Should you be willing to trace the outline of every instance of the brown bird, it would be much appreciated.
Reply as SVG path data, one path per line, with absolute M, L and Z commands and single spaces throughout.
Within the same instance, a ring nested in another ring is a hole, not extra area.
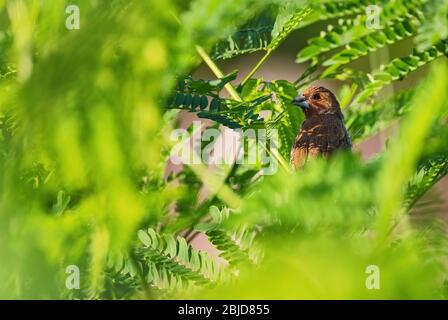
M 336 97 L 331 91 L 323 87 L 315 87 L 313 86 L 306 89 L 303 93 L 298 95 L 291 103 L 301 107 L 305 115 L 305 119 L 297 136 L 291 151 L 291 163 L 295 169 L 301 169 L 306 164 L 308 160 L 319 156 L 328 157 L 336 151 L 345 149 L 351 151 L 351 141 L 343 122 L 344 118 Z

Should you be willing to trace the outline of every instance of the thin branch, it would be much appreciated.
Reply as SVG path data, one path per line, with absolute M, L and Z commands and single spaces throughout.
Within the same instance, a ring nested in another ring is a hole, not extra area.
M 219 68 L 205 51 L 202 47 L 197 45 L 196 49 L 198 53 L 204 61 L 218 78 L 222 78 L 223 74 Z M 288 172 L 292 171 L 291 170 L 287 162 L 278 151 L 274 149 L 275 150 L 269 151 L 271 150 L 266 150 L 268 153 L 273 155 L 276 160 L 278 161 L 282 168 Z M 242 102 L 243 101 L 233 86 L 229 82 L 224 86 L 230 95 L 234 100 Z M 256 65 L 260 65 L 268 57 L 265 55 L 266 58 L 260 60 L 260 62 Z
M 220 69 L 218 67 L 213 61 L 203 48 L 197 45 L 196 50 L 201 57 L 204 61 L 209 67 L 215 75 L 216 77 L 221 78 L 224 76 Z M 228 84 L 225 84 L 225 88 L 233 99 L 241 102 L 243 101 L 237 92 L 234 88 L 230 83 L 226 83 Z
M 257 64 L 249 73 L 241 83 L 240 86 L 242 87 L 256 72 L 267 59 L 270 55 L 272 53 L 272 49 L 268 49 L 264 56 L 261 58 Z

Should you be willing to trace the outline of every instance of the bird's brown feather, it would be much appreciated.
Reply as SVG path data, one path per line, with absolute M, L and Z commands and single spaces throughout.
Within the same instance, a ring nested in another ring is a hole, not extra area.
M 342 149 L 351 149 L 351 141 L 346 129 L 344 126 L 342 113 L 337 112 L 335 113 L 314 114 L 311 116 L 306 118 L 296 139 L 291 152 L 291 162 L 295 169 L 300 169 L 311 159 L 319 156 L 328 157 L 337 150 Z

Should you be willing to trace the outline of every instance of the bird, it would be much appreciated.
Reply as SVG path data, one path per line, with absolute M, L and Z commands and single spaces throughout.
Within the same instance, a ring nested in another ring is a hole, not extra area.
M 337 151 L 342 150 L 351 150 L 352 145 L 350 137 L 344 125 L 344 117 L 341 111 L 339 103 L 335 95 L 327 88 L 320 86 L 310 86 L 292 100 L 292 104 L 298 106 L 303 110 L 305 117 L 291 150 L 291 164 L 295 170 L 303 169 L 306 163 L 311 159 L 321 156 L 327 158 Z

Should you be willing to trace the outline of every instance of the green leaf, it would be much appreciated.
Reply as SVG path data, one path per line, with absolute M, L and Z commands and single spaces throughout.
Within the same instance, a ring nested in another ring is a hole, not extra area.
M 211 206 L 210 209 L 210 214 L 212 217 L 214 221 L 214 222 L 219 223 L 221 222 L 221 213 L 219 209 L 215 206 Z
M 223 39 L 216 44 L 213 49 L 211 55 L 212 59 L 216 60 L 219 59 L 228 59 L 240 55 L 255 52 L 261 50 L 266 50 L 272 39 L 271 35 L 271 31 L 274 25 L 275 16 L 273 14 L 276 10 L 269 8 L 263 12 L 263 13 L 251 20 L 243 26 L 236 32 L 225 39 Z
M 138 233 L 138 237 L 143 244 L 148 247 L 150 247 L 152 244 L 151 238 L 150 237 L 145 231 L 141 230 L 139 230 Z
M 357 96 L 354 103 L 357 104 L 362 103 L 379 91 L 384 86 L 395 80 L 399 80 L 410 72 L 416 70 L 415 63 L 420 67 L 444 55 L 448 54 L 448 42 L 444 41 L 432 47 L 423 52 L 421 52 L 414 50 L 412 54 L 407 57 L 394 59 L 380 70 L 373 73 L 372 76 L 373 80 L 365 86 L 364 90 Z M 412 65 L 405 63 L 408 61 L 412 61 Z
M 422 18 L 422 13 L 417 9 L 411 10 L 404 16 L 401 16 L 388 22 L 385 28 L 374 32 L 354 40 L 347 44 L 345 48 L 328 59 L 327 59 L 321 64 L 328 67 L 321 76 L 325 77 L 334 72 L 334 70 L 340 66 L 351 62 L 359 58 L 388 44 L 394 43 L 399 40 L 412 36 L 416 32 L 416 28 L 420 25 Z M 394 31 L 389 31 L 393 29 L 404 30 L 402 36 L 397 37 L 398 34 Z
M 273 39 L 269 45 L 267 50 L 275 50 L 286 38 L 291 32 L 293 32 L 298 25 L 305 17 L 311 13 L 311 8 L 305 8 L 299 10 L 292 14 L 288 13 L 288 17 L 285 22 L 279 23 L 273 34 Z M 283 17 L 279 17 L 276 19 L 284 19 Z

